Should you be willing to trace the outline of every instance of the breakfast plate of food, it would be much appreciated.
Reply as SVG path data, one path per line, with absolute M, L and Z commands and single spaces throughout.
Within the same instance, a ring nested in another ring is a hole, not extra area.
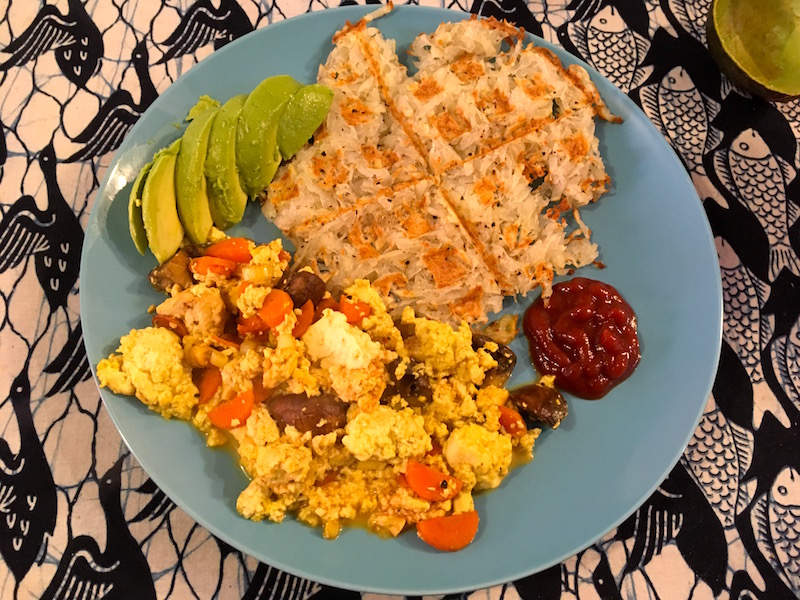
M 710 392 L 720 349 L 722 301 L 716 254 L 701 202 L 678 158 L 633 102 L 578 59 L 508 23 L 441 9 L 389 6 L 338 8 L 273 24 L 224 47 L 181 76 L 146 112 L 120 147 L 98 191 L 86 233 L 81 266 L 81 315 L 87 351 L 105 406 L 128 446 L 159 488 L 220 539 L 272 566 L 330 585 L 363 591 L 418 595 L 475 589 L 524 577 L 566 559 L 617 526 L 647 498 L 673 467 L 694 431 Z

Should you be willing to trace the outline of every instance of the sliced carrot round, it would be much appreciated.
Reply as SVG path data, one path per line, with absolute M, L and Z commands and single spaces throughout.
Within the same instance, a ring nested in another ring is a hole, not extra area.
M 251 317 L 240 317 L 237 322 L 237 332 L 242 336 L 249 334 L 259 334 L 267 332 L 270 328 L 259 316 L 255 316 Z
M 258 311 L 258 315 L 269 327 L 274 328 L 281 324 L 285 318 L 294 308 L 292 300 L 288 293 L 283 290 L 277 289 L 273 289 L 267 294 L 261 307 Z
M 340 307 L 338 302 L 331 297 L 327 297 L 322 299 L 316 307 L 314 317 L 315 322 L 321 318 L 325 309 L 330 309 L 338 312 Z
M 205 404 L 212 398 L 222 383 L 221 371 L 216 367 L 211 365 L 198 371 L 193 378 L 195 384 L 199 392 L 199 404 Z
M 228 238 L 212 244 L 205 250 L 204 255 L 224 259 L 237 263 L 248 263 L 252 258 L 248 240 L 244 238 Z
M 441 501 L 451 499 L 459 493 L 463 485 L 460 480 L 432 467 L 411 459 L 407 463 L 405 477 L 409 486 L 416 495 L 423 499 L 430 501 Z
M 223 429 L 230 429 L 244 424 L 249 415 L 251 414 L 254 402 L 254 394 L 252 390 L 248 390 L 229 400 L 221 403 L 208 412 L 209 420 L 217 427 Z
M 445 551 L 454 551 L 461 550 L 472 542 L 477 533 L 479 522 L 478 511 L 472 510 L 467 512 L 423 520 L 418 522 L 416 528 L 418 536 L 425 542 L 438 550 Z
M 312 300 L 307 300 L 305 304 L 302 306 L 301 311 L 297 318 L 297 321 L 293 329 L 292 333 L 295 338 L 300 338 L 306 332 L 313 321 L 315 312 L 314 306 Z
M 190 260 L 190 268 L 191 272 L 197 275 L 205 276 L 209 274 L 215 274 L 225 277 L 229 277 L 234 271 L 236 267 L 236 263 L 227 259 L 210 256 L 201 256 Z
M 347 318 L 348 323 L 353 324 L 360 322 L 364 318 L 370 316 L 372 312 L 370 305 L 365 302 L 350 299 L 343 295 L 339 302 L 339 309 Z
M 527 430 L 526 424 L 521 414 L 511 407 L 505 406 L 499 406 L 500 412 L 499 423 L 506 433 L 513 437 L 518 437 L 523 435 Z

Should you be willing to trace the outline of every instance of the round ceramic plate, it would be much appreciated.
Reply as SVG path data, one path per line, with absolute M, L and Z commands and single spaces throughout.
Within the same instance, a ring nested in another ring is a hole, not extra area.
M 230 453 L 206 448 L 203 437 L 186 423 L 163 420 L 134 400 L 100 390 L 106 407 L 131 451 L 162 490 L 197 521 L 231 545 L 275 567 L 323 583 L 356 590 L 415 595 L 470 590 L 517 579 L 563 561 L 613 529 L 646 499 L 674 466 L 698 423 L 715 375 L 721 340 L 721 290 L 716 253 L 702 204 L 678 158 L 635 104 L 592 70 L 588 69 L 612 112 L 625 118 L 622 125 L 598 125 L 601 150 L 614 186 L 607 195 L 581 214 L 593 231 L 605 269 L 583 269 L 580 274 L 612 283 L 638 312 L 643 359 L 632 377 L 599 402 L 570 399 L 570 414 L 557 431 L 546 431 L 538 440 L 533 461 L 513 471 L 498 489 L 476 496 L 481 523 L 477 537 L 469 547 L 457 553 L 437 553 L 410 532 L 395 539 L 383 539 L 361 528 L 346 528 L 336 541 L 325 541 L 319 532 L 289 518 L 282 524 L 250 522 L 237 514 L 234 502 L 247 481 Z M 149 285 L 146 274 L 156 264 L 152 256 L 142 257 L 135 250 L 127 231 L 127 198 L 133 178 L 154 152 L 181 134 L 176 127 L 202 93 L 222 100 L 250 90 L 266 76 L 285 72 L 306 83 L 315 80 L 317 69 L 331 50 L 331 36 L 348 20 L 355 21 L 372 7 L 329 9 L 271 25 L 225 47 L 196 65 L 158 98 L 123 142 L 99 189 L 86 233 L 81 269 L 81 314 L 87 351 L 92 366 L 116 349 L 121 334 L 149 324 L 147 308 L 162 298 Z M 465 18 L 466 13 L 418 7 L 400 7 L 374 24 L 402 50 L 420 31 L 432 31 L 440 22 Z M 280 234 L 252 205 L 233 233 L 264 242 Z M 511 344 L 520 359 L 510 385 L 533 380 L 523 336 Z M 508 303 L 506 310 L 522 313 L 531 299 Z M 550 48 L 567 64 L 576 60 L 559 48 Z

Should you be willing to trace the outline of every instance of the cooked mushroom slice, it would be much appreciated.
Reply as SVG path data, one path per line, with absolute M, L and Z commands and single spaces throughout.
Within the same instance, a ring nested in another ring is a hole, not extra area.
M 323 394 L 310 397 L 303 393 L 301 394 L 285 394 L 272 396 L 266 402 L 267 408 L 270 414 L 282 431 L 287 426 L 292 426 L 302 433 L 309 431 L 314 435 L 323 435 L 345 426 L 346 422 L 347 405 L 334 395 L 330 394 Z
M 389 379 L 381 399 L 382 402 L 386 402 L 390 398 L 395 395 L 399 395 L 406 400 L 409 405 L 413 407 L 418 407 L 423 405 L 424 403 L 432 401 L 433 395 L 433 391 L 428 377 L 425 373 L 413 368 L 417 363 L 411 361 L 408 366 L 404 375 L 398 380 L 395 375 L 397 367 L 400 363 L 399 357 L 387 365 L 387 370 L 389 375 Z
M 496 344 L 499 347 L 494 351 L 490 351 L 491 356 L 497 361 L 497 365 L 486 371 L 483 385 L 484 387 L 489 385 L 502 386 L 510 377 L 516 363 L 516 354 L 507 346 L 493 340 L 487 336 L 480 334 L 473 333 L 472 338 L 472 346 L 476 351 L 483 347 L 488 343 Z
M 177 284 L 183 289 L 190 287 L 194 282 L 189 266 L 190 262 L 190 256 L 182 249 L 177 251 L 173 257 L 155 268 L 150 272 L 148 277 L 151 284 L 156 290 L 169 293 L 173 286 Z
M 539 421 L 554 429 L 558 427 L 560 423 L 568 414 L 568 406 L 564 397 L 557 389 L 541 384 L 530 384 L 514 390 L 510 392 L 509 399 L 522 413 L 534 420 Z
M 279 287 L 288 293 L 292 300 L 295 307 L 302 307 L 309 299 L 316 307 L 325 294 L 325 284 L 322 279 L 313 273 L 308 271 L 300 270 L 289 275 L 286 279 L 282 281 Z

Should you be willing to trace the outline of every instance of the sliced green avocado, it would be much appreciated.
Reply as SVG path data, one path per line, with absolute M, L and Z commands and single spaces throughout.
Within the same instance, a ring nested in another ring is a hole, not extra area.
M 236 151 L 236 160 L 242 187 L 250 198 L 254 198 L 269 184 L 281 161 L 280 152 L 277 145 L 277 132 L 279 118 L 288 100 L 303 86 L 289 75 L 276 75 L 263 80 L 249 95 L 241 111 L 237 128 Z
M 186 121 L 190 121 L 199 116 L 208 109 L 216 108 L 220 108 L 220 102 L 213 98 L 207 95 L 202 95 L 195 104 L 189 111 L 186 118 Z
M 709 49 L 716 62 L 735 84 L 748 91 L 772 101 L 785 101 L 800 96 L 800 0 L 763 0 L 757 3 L 750 0 L 714 0 L 707 23 Z
M 129 196 L 128 210 L 129 228 L 131 238 L 138 252 L 142 255 L 144 255 L 148 246 L 147 235 L 144 226 L 142 211 L 142 199 L 146 179 L 153 165 L 152 160 L 142 167 L 135 180 Z
M 193 118 L 184 132 L 180 149 L 177 157 L 175 179 L 176 177 L 177 203 L 178 212 L 189 239 L 196 244 L 204 244 L 214 223 L 210 212 L 204 168 L 210 131 L 214 118 L 218 112 L 218 108 L 209 108 Z
M 178 215 L 177 206 L 175 178 L 177 157 L 181 144 L 180 138 L 170 146 L 157 152 L 145 181 L 142 196 L 142 211 L 143 223 L 150 249 L 161 264 L 173 256 L 179 247 L 184 237 L 184 230 Z
M 248 200 L 247 195 L 242 188 L 236 163 L 236 147 L 237 125 L 240 113 L 247 98 L 246 93 L 232 98 L 221 107 L 211 127 L 204 170 L 207 182 L 207 189 L 210 211 L 214 224 L 219 228 L 224 230 L 241 221 Z
M 288 102 L 279 121 L 277 135 L 277 142 L 282 158 L 287 160 L 294 156 L 300 149 L 312 136 L 326 118 L 333 99 L 333 90 L 324 85 L 316 84 L 311 84 L 302 87 Z

